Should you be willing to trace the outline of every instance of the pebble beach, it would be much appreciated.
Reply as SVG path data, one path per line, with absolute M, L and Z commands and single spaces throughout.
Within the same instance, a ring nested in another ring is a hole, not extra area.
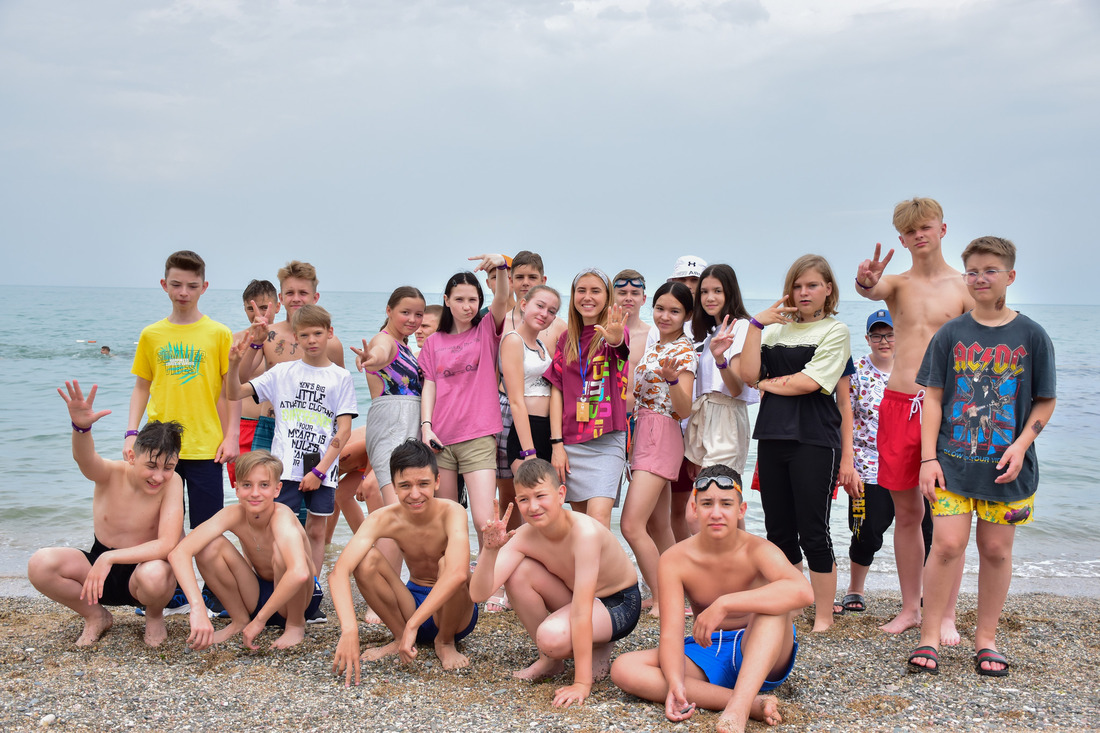
M 469 668 L 444 673 L 431 647 L 423 647 L 411 666 L 392 658 L 364 666 L 361 686 L 348 689 L 329 672 L 340 629 L 330 605 L 328 624 L 310 626 L 304 643 L 289 652 L 249 651 L 235 642 L 198 653 L 186 649 L 187 615 L 168 618 L 169 640 L 154 650 L 143 645 L 144 620 L 127 608 L 114 608 L 114 627 L 90 649 L 75 648 L 82 621 L 66 608 L 40 597 L 0 597 L 0 730 L 62 729 L 76 731 L 160 730 L 447 731 L 457 730 L 560 731 L 712 731 L 718 713 L 703 712 L 676 726 L 665 720 L 662 706 L 641 701 L 618 690 L 609 679 L 596 684 L 585 706 L 562 710 L 549 704 L 555 688 L 571 681 L 571 663 L 563 677 L 535 684 L 512 679 L 511 672 L 532 662 L 536 653 L 514 613 L 483 614 L 476 630 L 458 647 L 472 660 Z M 866 613 L 842 615 L 826 634 L 812 635 L 808 611 L 797 623 L 801 648 L 794 673 L 777 691 L 783 723 L 777 731 L 914 731 L 953 729 L 973 731 L 1100 730 L 1100 599 L 1035 593 L 1009 595 L 997 642 L 1013 665 L 1009 678 L 980 677 L 974 672 L 972 638 L 976 597 L 965 593 L 959 600 L 960 646 L 941 649 L 941 675 L 907 674 L 905 660 L 917 641 L 916 629 L 894 638 L 876 629 L 901 607 L 897 594 L 870 594 Z M 617 652 L 656 646 L 659 622 L 644 616 L 637 629 L 617 646 Z M 391 638 L 382 626 L 359 625 L 363 645 L 381 644 Z M 258 640 L 264 648 L 276 635 L 271 629 Z M 749 730 L 767 730 L 765 724 L 752 722 Z

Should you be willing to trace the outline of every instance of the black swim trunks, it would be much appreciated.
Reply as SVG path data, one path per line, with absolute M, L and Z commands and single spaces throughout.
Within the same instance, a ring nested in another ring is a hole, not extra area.
M 136 564 L 113 564 L 104 583 L 102 596 L 99 600 L 100 604 L 106 606 L 138 606 L 143 605 L 131 595 L 129 589 L 129 582 L 132 574 L 137 566 Z M 93 546 L 90 551 L 83 551 L 90 564 L 94 565 L 99 556 L 113 549 L 106 546 L 94 537 Z
M 605 597 L 599 599 L 608 611 L 612 622 L 612 633 L 610 641 L 616 641 L 625 637 L 633 630 L 639 621 L 641 609 L 641 596 L 639 586 L 636 584 Z

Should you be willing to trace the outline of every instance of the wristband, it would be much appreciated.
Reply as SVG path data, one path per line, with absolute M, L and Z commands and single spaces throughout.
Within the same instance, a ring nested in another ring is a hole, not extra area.
M 929 462 L 938 461 L 938 458 L 931 458 L 927 459 L 923 459 L 919 462 L 922 464 L 928 463 Z
M 251 343 L 249 344 L 250 348 L 254 349 L 255 350 L 261 350 L 263 347 L 263 342 L 262 342 L 258 344 L 256 343 Z
M 425 420 L 420 423 L 421 426 L 426 425 L 424 424 L 431 425 L 432 423 L 432 421 L 428 420 Z
M 125 433 L 124 438 L 127 438 L 137 436 L 139 431 L 137 430 L 127 430 Z
M 728 363 L 728 359 L 724 359 L 721 363 L 716 363 L 717 369 L 722 370 L 727 369 L 729 365 Z
M 520 451 L 519 456 L 522 459 L 524 459 L 531 456 L 535 456 L 537 453 L 536 449 L 532 448 L 533 449 L 524 450 Z
M 548 442 L 552 445 L 559 444 L 563 444 L 563 438 L 550 438 Z
M 679 379 L 677 376 L 677 378 L 671 381 L 666 380 L 666 384 L 669 386 L 674 386 L 678 384 L 679 383 Z
M 866 291 L 872 290 L 874 286 L 866 286 L 861 283 L 857 277 L 855 280 L 857 286 Z
M 83 428 L 75 424 L 75 422 L 71 422 L 72 428 L 75 432 L 82 433 L 87 433 L 91 431 L 91 426 Z
M 765 326 L 758 321 L 755 317 L 750 317 L 749 322 L 754 326 L 761 330 L 764 330 Z
M 323 481 L 326 476 L 323 472 L 319 471 L 317 467 L 310 468 L 310 472 Z

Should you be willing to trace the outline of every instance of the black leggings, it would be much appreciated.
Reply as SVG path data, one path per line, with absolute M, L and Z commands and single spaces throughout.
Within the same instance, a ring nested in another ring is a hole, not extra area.
M 805 444 L 792 440 L 759 440 L 758 445 L 758 462 L 760 478 L 761 500 L 768 540 L 777 545 L 792 564 L 801 563 L 804 552 L 810 571 L 818 573 L 829 573 L 834 569 L 835 561 L 829 528 L 830 511 L 839 465 L 839 449 Z
M 894 506 L 890 491 L 877 484 L 865 484 L 863 500 L 849 499 L 849 526 L 852 536 L 849 552 L 849 557 L 852 562 L 866 567 L 871 565 L 877 551 L 881 549 L 885 532 L 894 520 Z M 932 517 L 930 508 L 925 498 L 925 511 L 922 523 L 926 560 L 930 550 L 932 537 Z

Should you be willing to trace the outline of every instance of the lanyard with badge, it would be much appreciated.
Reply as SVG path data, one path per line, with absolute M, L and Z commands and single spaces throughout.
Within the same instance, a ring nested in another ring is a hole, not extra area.
M 590 365 L 586 365 L 586 356 L 581 349 L 581 340 L 578 338 L 578 357 L 581 382 L 581 393 L 577 401 L 576 414 L 576 418 L 578 422 L 585 423 L 590 420 L 590 402 L 587 394 L 588 388 L 587 372 Z

